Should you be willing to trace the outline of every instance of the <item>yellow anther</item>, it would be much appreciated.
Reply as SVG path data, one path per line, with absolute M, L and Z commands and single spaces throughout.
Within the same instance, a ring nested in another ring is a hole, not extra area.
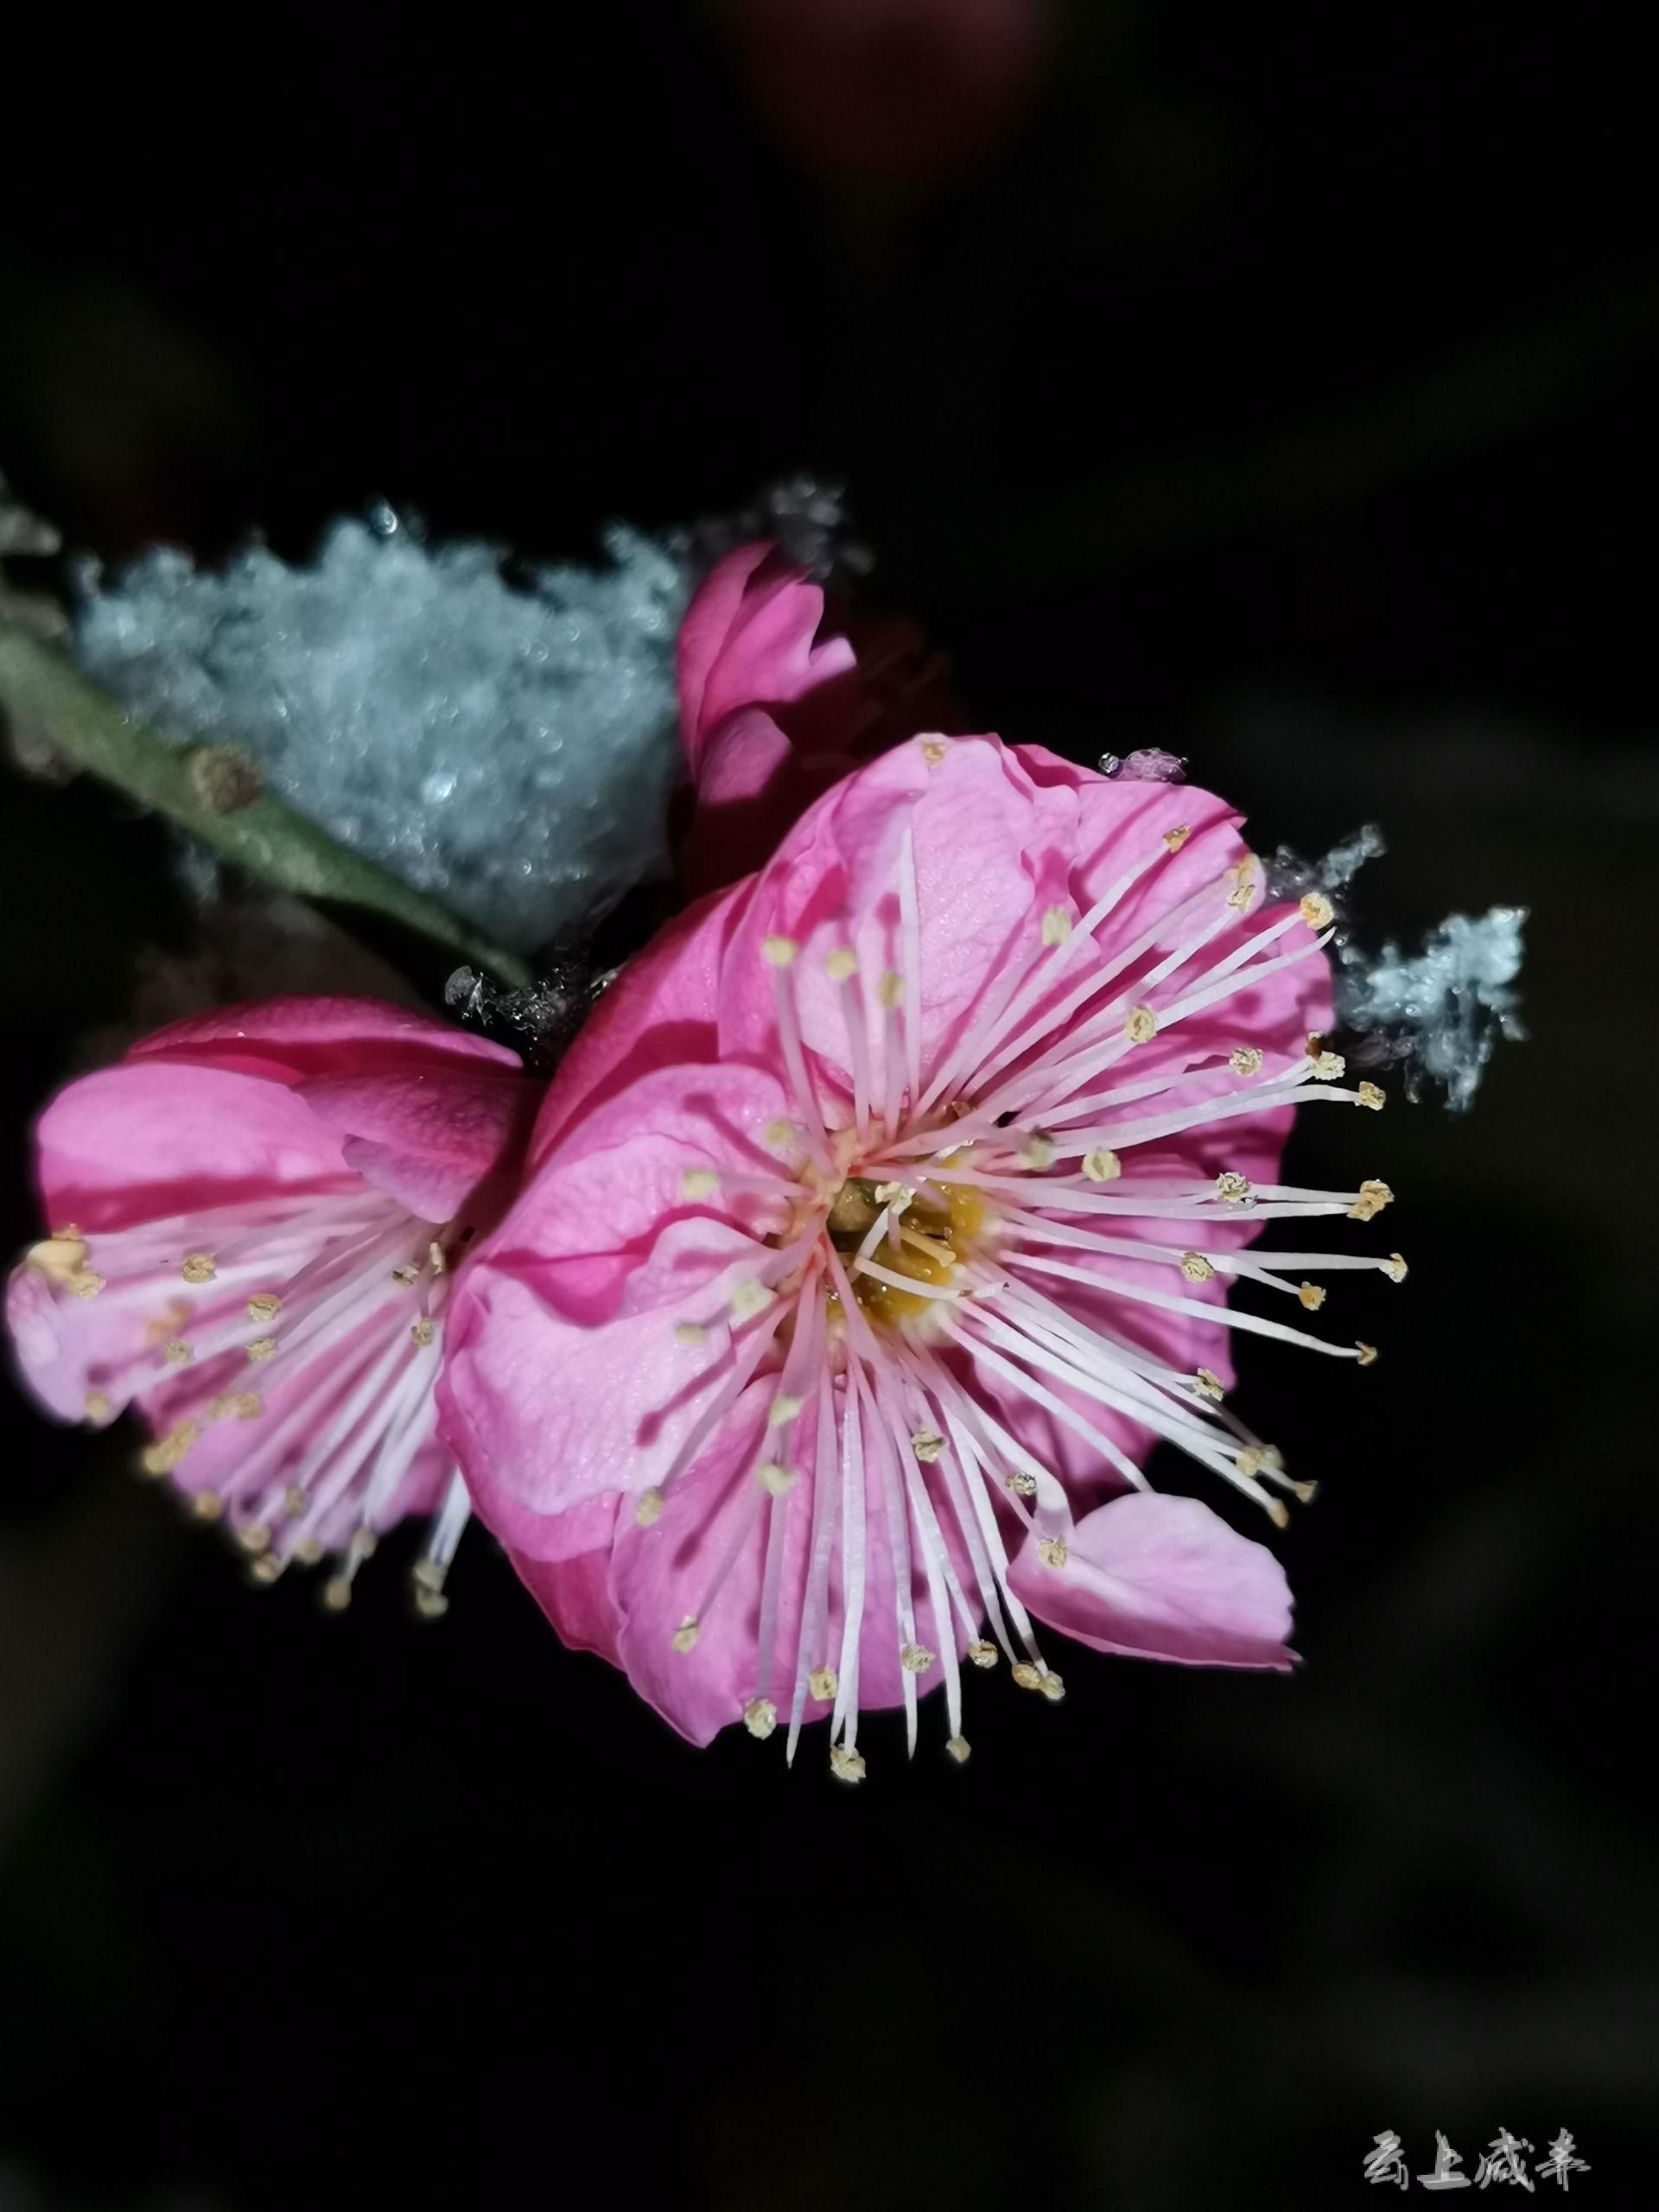
M 636 1500 L 634 1509 L 634 1519 L 637 1525 L 643 1529 L 652 1527 L 660 1516 L 664 1507 L 664 1495 L 660 1489 L 653 1486 L 642 1492 Z
M 838 1687 L 838 1678 L 835 1669 L 829 1666 L 822 1666 L 810 1670 L 808 1680 L 809 1691 L 813 1699 L 821 1702 L 829 1702 L 835 1698 Z
M 768 1409 L 767 1424 L 769 1427 L 779 1427 L 795 1419 L 802 1410 L 803 1400 L 798 1395 L 779 1391 L 773 1398 Z
M 1172 854 L 1179 852 L 1192 835 L 1190 826 L 1183 824 L 1173 828 L 1162 833 L 1162 841 Z
M 1149 1042 L 1157 1033 L 1157 1020 L 1153 1010 L 1145 1005 L 1135 1007 L 1125 1020 L 1122 1032 L 1130 1043 L 1139 1045 Z
M 842 1745 L 832 1745 L 830 1753 L 830 1772 L 838 1779 L 849 1783 L 859 1783 L 865 1778 L 867 1770 L 864 1758 L 855 1751 Z
M 1262 1471 L 1266 1460 L 1266 1451 L 1260 1446 L 1248 1446 L 1236 1456 L 1235 1465 L 1237 1472 L 1248 1479 L 1252 1479 Z
M 1189 1251 L 1181 1255 L 1179 1264 L 1181 1274 L 1189 1282 L 1198 1283 L 1212 1279 L 1216 1270 L 1211 1262 L 1202 1253 Z
M 694 1617 L 687 1616 L 672 1633 L 670 1640 L 671 1649 L 677 1655 L 683 1656 L 690 1653 L 696 1643 L 700 1630 L 699 1624 Z
M 1368 1179 L 1361 1183 L 1355 1204 L 1349 1209 L 1348 1218 L 1363 1223 L 1370 1221 L 1392 1201 L 1394 1193 L 1387 1184 L 1376 1179 Z
M 200 1439 L 200 1430 L 198 1422 L 186 1418 L 178 1421 L 145 1449 L 141 1456 L 140 1465 L 147 1474 L 160 1475 L 171 1471 Z
M 176 1368 L 189 1364 L 194 1358 L 194 1348 L 188 1343 L 175 1337 L 162 1345 L 162 1357 L 167 1365 Z
M 1041 926 L 1041 943 L 1047 947 L 1056 947 L 1065 943 L 1071 934 L 1073 925 L 1070 916 L 1063 906 L 1054 906 L 1046 909 L 1043 916 Z
M 1408 1271 L 1407 1263 L 1402 1255 L 1396 1252 L 1389 1255 L 1387 1261 L 1382 1263 L 1382 1270 L 1393 1282 L 1399 1283 L 1404 1281 Z
M 419 1281 L 422 1271 L 421 1267 L 416 1262 L 405 1262 L 394 1267 L 391 1272 L 391 1280 L 401 1287 L 412 1287 Z
M 758 1464 L 755 1471 L 755 1478 L 762 1491 L 772 1497 L 783 1497 L 793 1487 L 797 1478 L 795 1471 L 775 1461 L 767 1460 Z
M 1319 1081 L 1335 1081 L 1345 1072 L 1345 1060 L 1343 1056 L 1333 1052 L 1321 1050 L 1310 1052 L 1311 1070 L 1313 1078 Z
M 1012 1471 L 1004 1475 L 1004 1486 L 1014 1495 L 1025 1497 L 1035 1496 L 1038 1487 L 1038 1480 L 1035 1474 L 1026 1471 Z
M 195 1517 L 204 1522 L 215 1522 L 222 1516 L 225 1502 L 219 1493 L 211 1489 L 205 1489 L 194 1493 L 190 1499 L 190 1510 Z
M 1300 1503 L 1310 1505 L 1318 1495 L 1319 1485 L 1316 1480 L 1297 1481 L 1292 1484 L 1294 1493 Z
M 757 1696 L 747 1702 L 743 1709 L 742 1719 L 750 1734 L 760 1740 L 765 1740 L 774 1732 L 777 1721 L 776 1706 L 771 1700 Z
M 262 1522 L 254 1521 L 245 1524 L 235 1532 L 237 1543 L 251 1556 L 257 1557 L 269 1550 L 271 1540 L 271 1532 L 268 1525 Z
M 245 1421 L 259 1418 L 264 1410 L 262 1399 L 257 1393 L 250 1389 L 230 1394 L 229 1412 L 236 1419 Z
M 1039 1537 L 1037 1543 L 1038 1554 L 1043 1563 L 1052 1568 L 1057 1569 L 1065 1568 L 1070 1554 L 1064 1539 L 1051 1537 Z
M 931 769 L 940 765 L 946 756 L 949 748 L 947 741 L 943 736 L 928 736 L 918 740 L 918 748 L 925 764 Z
M 1027 1135 L 1020 1147 L 1020 1157 L 1023 1165 L 1034 1170 L 1045 1170 L 1052 1164 L 1056 1149 L 1054 1140 L 1046 1131 L 1033 1130 Z
M 256 1323 L 269 1324 L 280 1310 L 282 1301 L 276 1294 L 269 1293 L 253 1294 L 246 1300 L 245 1312 L 248 1319 Z
M 841 947 L 831 952 L 823 962 L 825 971 L 831 981 L 841 982 L 849 980 L 856 974 L 858 963 L 855 951 L 850 947 Z
M 1196 1371 L 1195 1382 L 1200 1395 L 1217 1402 L 1224 1398 L 1224 1387 L 1217 1376 L 1206 1367 L 1200 1367 Z
M 108 1419 L 112 1410 L 111 1399 L 101 1390 L 93 1389 L 86 1391 L 84 1400 L 84 1414 L 88 1421 L 100 1422 Z
M 1311 930 L 1319 931 L 1328 928 L 1334 918 L 1334 912 L 1330 899 L 1319 892 L 1310 892 L 1303 896 L 1299 903 L 1299 912 L 1303 921 Z
M 1040 1688 L 1043 1678 L 1041 1669 L 1028 1661 L 1020 1661 L 1011 1668 L 1011 1678 L 1016 1685 L 1024 1689 L 1036 1690 Z
M 447 1573 L 447 1567 L 430 1556 L 423 1556 L 416 1561 L 410 1570 L 411 1580 L 418 1586 L 436 1590 L 442 1587 Z
M 1357 1104 L 1380 1112 L 1386 1103 L 1386 1094 L 1379 1085 L 1371 1081 L 1361 1081 L 1357 1089 Z
M 934 1431 L 924 1428 L 912 1434 L 910 1445 L 918 1461 L 929 1464 L 938 1461 L 945 1448 L 945 1440 Z
M 901 1214 L 910 1207 L 913 1198 L 913 1192 L 903 1183 L 893 1181 L 877 1185 L 874 1187 L 873 1195 L 875 1204 L 891 1208 L 895 1214 Z
M 352 1598 L 352 1586 L 350 1580 L 343 1574 L 334 1575 L 323 1585 L 321 1593 L 321 1600 L 325 1608 L 333 1611 L 342 1611 L 349 1606 Z
M 988 1639 L 979 1638 L 969 1643 L 966 1649 L 966 1657 L 976 1667 L 988 1669 L 997 1665 L 999 1654 L 996 1645 Z
M 297 1540 L 292 1548 L 291 1556 L 296 1562 L 306 1567 L 315 1567 L 324 1556 L 324 1548 L 320 1540 L 315 1535 L 307 1535 Z
M 431 1344 L 435 1333 L 435 1325 L 429 1318 L 423 1316 L 411 1324 L 409 1332 L 411 1340 L 416 1346 L 424 1347 Z
M 1081 1162 L 1082 1173 L 1087 1179 L 1096 1183 L 1106 1183 L 1118 1179 L 1121 1173 L 1121 1161 L 1116 1153 L 1106 1147 L 1096 1147 L 1085 1154 Z
M 1362 1367 L 1368 1367 L 1376 1363 L 1377 1353 L 1376 1346 L 1357 1340 L 1357 1363 Z
M 970 1755 L 970 1747 L 966 1738 L 958 1735 L 948 1738 L 944 1748 L 947 1753 L 955 1763 L 960 1765 L 966 1763 Z
M 81 1300 L 89 1300 L 98 1295 L 105 1287 L 105 1278 L 90 1268 L 80 1268 L 65 1277 L 64 1286 L 73 1296 Z
M 1217 1198 L 1229 1204 L 1243 1204 L 1253 1196 L 1253 1187 L 1249 1179 L 1236 1171 L 1226 1171 L 1217 1176 L 1215 1187 Z
M 249 1570 L 251 1580 L 259 1586 L 270 1586 L 279 1580 L 287 1563 L 281 1555 L 272 1552 L 267 1552 L 252 1560 Z
M 1057 1703 L 1063 1700 L 1065 1694 L 1064 1681 L 1058 1672 L 1051 1669 L 1046 1670 L 1042 1675 L 1039 1686 L 1042 1693 L 1048 1701 Z
M 902 1004 L 904 994 L 903 977 L 892 970 L 884 973 L 879 980 L 876 988 L 877 998 L 883 1008 L 888 1011 L 894 1011 Z
M 674 1332 L 676 1341 L 683 1345 L 694 1345 L 703 1342 L 707 1332 L 703 1325 L 696 1322 L 683 1321 L 675 1325 Z
M 772 1294 L 767 1287 L 753 1277 L 744 1277 L 736 1282 L 730 1292 L 728 1301 L 733 1314 L 740 1320 L 747 1319 L 763 1311 L 772 1302 Z
M 795 1131 L 793 1123 L 785 1118 L 777 1118 L 767 1123 L 763 1132 L 763 1141 L 770 1148 L 776 1150 L 790 1147 L 794 1143 Z
M 1283 1500 L 1276 1497 L 1268 1499 L 1265 1509 L 1270 1520 L 1275 1527 L 1282 1529 L 1288 1526 L 1289 1517 L 1288 1510 Z
M 308 1503 L 308 1494 L 305 1489 L 297 1485 L 291 1485 L 285 1490 L 283 1501 L 284 1516 L 290 1519 L 299 1519 L 306 1512 Z
M 188 1255 L 183 1262 L 181 1271 L 182 1279 L 187 1284 L 201 1285 L 213 1280 L 216 1274 L 216 1263 L 212 1255 L 205 1253 L 194 1253 Z
M 63 1231 L 35 1243 L 24 1254 L 24 1263 L 60 1285 L 67 1285 L 84 1268 L 88 1249 L 85 1242 L 71 1231 Z
M 415 1584 L 412 1592 L 414 1606 L 418 1618 L 429 1620 L 442 1618 L 449 1609 L 450 1600 L 442 1591 Z
M 902 1647 L 899 1655 L 899 1662 L 904 1670 L 913 1675 L 924 1674 L 933 1663 L 936 1656 L 930 1649 L 911 1642 Z
M 1318 1311 L 1325 1301 L 1326 1293 L 1324 1287 L 1305 1281 L 1299 1287 L 1297 1294 L 1300 1304 L 1304 1309 L 1312 1312 Z
M 684 1170 L 680 1178 L 681 1197 L 689 1201 L 700 1201 L 714 1197 L 719 1187 L 719 1179 L 715 1171 L 705 1168 Z
M 766 963 L 779 969 L 785 969 L 794 962 L 798 951 L 798 943 L 787 935 L 771 934 L 761 939 L 761 956 Z
M 1259 1048 L 1242 1047 L 1234 1050 L 1230 1056 L 1230 1065 L 1238 1074 L 1248 1077 L 1259 1073 L 1263 1064 L 1264 1055 Z
M 351 1531 L 346 1548 L 348 1555 L 355 1560 L 360 1562 L 372 1556 L 377 1549 L 378 1539 L 372 1529 L 363 1525 L 359 1525 Z

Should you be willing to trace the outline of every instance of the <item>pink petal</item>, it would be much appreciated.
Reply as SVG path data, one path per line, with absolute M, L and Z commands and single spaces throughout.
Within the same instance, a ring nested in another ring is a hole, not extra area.
M 1043 1562 L 1030 1539 L 1013 1560 L 1009 1585 L 1038 1618 L 1096 1649 L 1188 1663 L 1287 1669 L 1294 1657 L 1284 1643 L 1290 1628 L 1291 1600 L 1282 1567 L 1266 1547 L 1241 1537 L 1211 1510 L 1195 1499 L 1135 1492 L 1097 1507 L 1077 1522 L 1067 1538 L 1067 1563 L 1058 1569 Z
M 130 1059 L 72 1083 L 46 1108 L 38 1124 L 38 1173 L 48 1218 L 54 1224 L 72 1220 L 84 1229 L 111 1230 L 164 1215 L 336 1183 L 349 1173 L 338 1141 L 293 1090 L 253 1075 L 142 1058 Z
M 517 1073 L 438 1066 L 315 1078 L 298 1085 L 299 1094 L 324 1125 L 340 1138 L 346 1163 L 372 1185 L 395 1197 L 419 1218 L 437 1224 L 452 1219 L 480 1185 L 512 1164 L 536 1101 L 536 1089 Z
M 174 1023 L 130 1047 L 128 1058 L 173 1058 L 260 1074 L 279 1082 L 359 1071 L 371 1057 L 381 1071 L 394 1067 L 446 1066 L 459 1070 L 485 1063 L 517 1071 L 520 1063 L 512 1050 L 454 1027 L 390 1003 L 365 998 L 289 995 L 215 1011 Z
M 662 1480 L 716 1392 L 732 1337 L 731 1294 L 741 1279 L 753 1279 L 772 1254 L 751 1227 L 761 1202 L 744 1192 L 686 1194 L 682 1178 L 705 1170 L 753 1175 L 772 1167 L 759 1135 L 784 1107 L 783 1092 L 769 1074 L 738 1065 L 658 1071 L 575 1125 L 456 1286 L 443 1390 L 448 1426 L 482 1515 L 506 1541 L 538 1554 L 553 1540 L 534 1523 L 608 1491 L 636 1493 Z M 699 1342 L 681 1341 L 682 1324 L 704 1331 Z
M 682 622 L 676 649 L 682 730 L 691 774 L 701 785 L 706 746 L 728 715 L 751 707 L 780 708 L 802 700 L 854 671 L 854 651 L 842 637 L 814 643 L 823 616 L 823 594 L 800 569 L 785 563 L 769 543 L 739 547 L 717 564 L 700 586 Z M 834 709 L 809 750 L 834 741 Z
M 671 1485 L 658 1522 L 642 1529 L 627 1515 L 619 1519 L 607 1579 L 601 1588 L 592 1557 L 556 1567 L 516 1554 L 514 1564 L 566 1642 L 614 1657 L 643 1697 L 678 1732 L 700 1745 L 737 1720 L 753 1695 L 770 1696 L 785 1724 L 792 1695 L 805 1589 L 813 1507 L 811 1476 L 804 1471 L 785 1499 L 774 1503 L 758 1491 L 752 1472 L 760 1451 L 775 1379 L 750 1386 L 697 1462 Z M 866 1712 L 897 1706 L 904 1697 L 893 1578 L 878 1478 L 873 1467 L 868 1474 L 870 1520 L 859 1664 L 860 1706 Z M 768 1526 L 776 1513 L 783 1529 L 778 1617 L 771 1675 L 765 1680 L 758 1643 Z M 937 1622 L 918 1567 L 912 1575 L 916 1639 L 936 1653 L 948 1636 L 960 1650 L 968 1637 L 958 1621 Z M 828 1623 L 807 1663 L 837 1665 L 841 1656 L 842 1605 L 838 1573 L 832 1573 Z M 675 1651 L 672 1634 L 690 1616 L 698 1619 L 698 1634 L 690 1650 Z M 704 1599 L 734 1540 L 740 1548 L 711 1605 Z M 923 1696 L 943 1682 L 943 1668 L 937 1664 L 915 1684 Z M 972 1586 L 969 1565 L 953 1541 L 952 1563 L 964 1586 Z M 809 1722 L 826 1715 L 830 1707 L 808 1695 L 804 1712 Z
M 566 1053 L 546 1094 L 531 1139 L 530 1166 L 532 1169 L 568 1128 L 644 1076 L 668 1065 L 716 1062 L 719 1057 L 715 1018 L 720 968 L 726 944 L 747 907 L 747 886 L 702 899 L 664 928 L 647 947 L 626 963 L 602 995 Z
M 682 853 L 682 875 L 693 894 L 720 886 L 766 862 L 806 806 L 855 766 L 852 755 L 842 753 L 805 754 L 795 749 L 768 715 L 754 709 L 734 715 L 720 726 L 707 748 L 696 805 Z

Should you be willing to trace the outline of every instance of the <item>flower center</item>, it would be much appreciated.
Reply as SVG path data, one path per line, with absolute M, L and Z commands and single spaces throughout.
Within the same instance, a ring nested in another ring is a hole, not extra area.
M 910 1187 L 866 1173 L 848 1178 L 829 1205 L 824 1232 L 848 1273 L 855 1300 L 868 1319 L 893 1327 L 922 1320 L 936 1301 L 927 1293 L 948 1288 L 974 1256 L 987 1221 L 987 1205 L 976 1192 L 961 1185 Z

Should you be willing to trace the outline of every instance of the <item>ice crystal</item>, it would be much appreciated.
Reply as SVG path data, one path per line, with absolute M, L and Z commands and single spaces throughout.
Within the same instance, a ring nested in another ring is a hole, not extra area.
M 1338 1010 L 1341 1022 L 1364 1039 L 1356 1057 L 1371 1064 L 1393 1063 L 1403 1066 L 1408 1093 L 1415 1096 L 1424 1076 L 1444 1086 L 1449 1107 L 1460 1112 L 1470 1106 L 1497 1038 L 1523 1038 L 1516 982 L 1521 965 L 1524 908 L 1495 907 L 1482 918 L 1453 915 L 1428 934 L 1420 951 L 1410 956 L 1391 943 L 1376 955 L 1348 944 L 1339 949 Z
M 310 564 L 293 566 L 256 547 L 211 574 L 175 550 L 148 552 L 114 589 L 91 588 L 78 614 L 75 651 L 83 668 L 135 715 L 179 743 L 232 743 L 257 759 L 273 791 L 337 836 L 520 951 L 585 931 L 632 886 L 664 872 L 666 804 L 677 766 L 672 668 L 673 636 L 694 575 L 691 550 L 620 526 L 607 534 L 607 567 L 543 566 L 510 583 L 498 548 L 474 541 L 427 546 L 383 508 L 368 521 L 336 521 Z

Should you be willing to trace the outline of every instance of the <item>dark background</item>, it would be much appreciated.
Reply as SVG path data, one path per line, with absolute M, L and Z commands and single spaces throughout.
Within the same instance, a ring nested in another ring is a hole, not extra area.
M 1653 398 L 1659 311 L 1649 79 L 1586 10 L 1534 37 L 1499 9 L 1258 12 L 1191 3 L 1040 7 L 982 69 L 974 10 L 906 7 L 865 45 L 866 8 L 740 7 L 224 18 L 196 33 L 10 30 L 0 151 L 0 467 L 79 546 L 116 558 L 163 537 L 216 557 L 256 525 L 297 557 L 328 517 L 382 495 L 537 555 L 586 554 L 607 517 L 661 524 L 740 504 L 779 470 L 838 472 L 879 563 L 870 588 L 949 647 L 979 723 L 1074 754 L 1160 742 L 1249 810 L 1258 842 L 1317 849 L 1376 817 L 1393 848 L 1360 881 L 1362 926 L 1402 933 L 1500 899 L 1529 906 L 1529 1043 L 1503 1049 L 1468 1121 L 1427 1104 L 1300 1130 L 1296 1180 L 1386 1173 L 1411 1281 L 1350 1299 L 1384 1358 L 1365 1375 L 1247 1343 L 1242 1405 L 1325 1490 L 1286 1536 L 1305 1667 L 1281 1681 L 1068 1656 L 1063 1707 L 983 1689 L 962 1772 L 873 1724 L 870 1782 L 851 1793 L 737 1735 L 692 1753 L 596 1661 L 564 1655 L 483 1539 L 466 1542 L 442 1626 L 410 1625 L 396 1572 L 370 1571 L 349 1617 L 325 1620 L 296 1586 L 252 1595 L 221 1549 L 124 1476 L 129 1442 L 57 1432 L 9 1400 L 0 1499 L 0 2208 L 238 2212 L 334 2201 L 759 2208 L 1331 2208 L 1366 2199 L 1362 2157 L 1391 2127 L 1422 2172 L 1443 2128 L 1471 2171 L 1495 2133 L 1577 2135 L 1586 2203 L 1650 2203 L 1659 2008 L 1649 1828 L 1654 1174 Z M 0 780 L 6 1236 L 27 1236 L 26 1117 L 99 1026 L 121 1020 L 145 948 L 190 943 L 162 833 L 100 789 Z

